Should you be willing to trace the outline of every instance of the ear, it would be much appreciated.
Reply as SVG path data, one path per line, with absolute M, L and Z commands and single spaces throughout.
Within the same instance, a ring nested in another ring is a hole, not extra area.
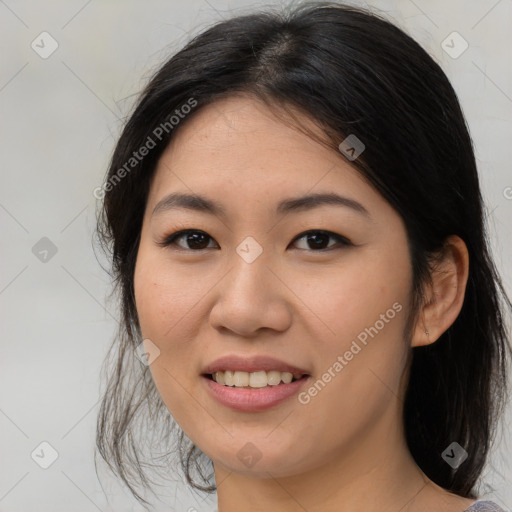
M 469 260 L 467 248 L 463 240 L 455 235 L 451 235 L 445 240 L 443 248 L 439 254 L 437 262 L 432 271 L 432 285 L 428 285 L 425 291 L 424 300 L 420 310 L 418 320 L 412 335 L 411 346 L 424 346 L 435 342 L 453 323 L 459 314 L 463 304 L 468 276 Z

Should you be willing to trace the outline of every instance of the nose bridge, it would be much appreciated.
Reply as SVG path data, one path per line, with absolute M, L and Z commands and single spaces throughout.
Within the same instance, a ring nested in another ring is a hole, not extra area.
M 250 265 L 258 259 L 262 259 L 261 257 L 264 251 L 263 247 L 257 239 L 252 236 L 246 236 L 240 243 L 236 248 L 236 252 L 241 259 L 246 263 Z M 264 252 L 267 256 L 268 249 Z
M 268 250 L 264 250 L 263 245 L 258 242 L 253 236 L 246 236 L 236 248 L 231 260 L 232 270 L 228 278 L 229 286 L 229 292 L 237 296 L 239 301 L 245 302 L 250 299 L 253 308 L 256 307 L 258 300 L 262 300 L 265 289 L 269 290 L 267 282 L 270 272 L 267 267 L 270 263 Z
M 253 237 L 246 237 L 235 249 L 229 260 L 230 270 L 220 289 L 218 299 L 211 312 L 211 323 L 217 327 L 225 327 L 239 334 L 248 336 L 263 327 L 273 328 L 278 330 L 285 329 L 291 319 L 285 302 L 285 298 L 280 295 L 282 291 L 280 287 L 276 285 L 276 279 L 268 267 L 271 266 L 272 255 Z

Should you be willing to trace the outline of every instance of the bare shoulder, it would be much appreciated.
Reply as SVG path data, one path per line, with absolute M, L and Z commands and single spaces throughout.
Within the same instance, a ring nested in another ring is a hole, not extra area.
M 473 512 L 472 505 L 478 500 L 469 498 L 465 498 L 449 492 L 435 485 L 431 485 L 424 490 L 422 498 L 418 504 L 418 512 L 430 512 L 435 509 L 438 512 Z
M 465 498 L 453 495 L 451 495 L 451 499 L 449 501 L 449 510 L 452 512 L 466 512 L 474 504 L 476 500 L 474 499 Z
M 491 501 L 486 500 L 468 499 L 453 495 L 448 498 L 446 496 L 445 499 L 440 502 L 438 510 L 444 512 L 505 512 L 503 508 Z
M 410 512 L 431 512 L 434 510 L 437 512 L 508 512 L 493 502 L 488 500 L 475 498 L 465 498 L 451 492 L 439 486 L 432 481 L 428 481 L 411 505 Z

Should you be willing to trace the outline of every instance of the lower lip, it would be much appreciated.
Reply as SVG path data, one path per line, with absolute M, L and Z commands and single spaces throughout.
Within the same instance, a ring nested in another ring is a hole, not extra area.
M 213 396 L 222 404 L 235 410 L 247 412 L 254 412 L 264 410 L 279 404 L 297 393 L 302 386 L 309 380 L 309 376 L 304 377 L 291 383 L 265 387 L 266 388 L 237 388 L 222 385 L 203 375 L 202 378 L 205 382 Z

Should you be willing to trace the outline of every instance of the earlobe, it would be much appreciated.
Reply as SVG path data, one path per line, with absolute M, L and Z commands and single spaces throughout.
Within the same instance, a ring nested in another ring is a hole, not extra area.
M 462 239 L 454 234 L 446 238 L 442 251 L 437 256 L 437 260 L 431 271 L 432 283 L 426 291 L 420 311 L 419 318 L 412 337 L 411 346 L 424 346 L 435 342 L 454 322 L 462 309 L 468 277 L 469 263 L 469 257 L 466 245 Z

